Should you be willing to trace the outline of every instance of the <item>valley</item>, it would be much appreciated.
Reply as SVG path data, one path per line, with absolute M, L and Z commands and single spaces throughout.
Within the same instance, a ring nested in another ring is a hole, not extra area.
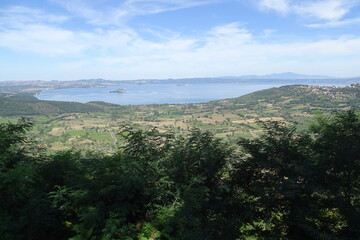
M 0 111 L 2 115 L 1 122 L 15 121 L 21 116 L 30 118 L 34 125 L 31 135 L 36 142 L 49 153 L 61 150 L 78 150 L 83 152 L 90 151 L 107 154 L 116 151 L 121 144 L 121 138 L 118 133 L 122 126 L 129 126 L 134 128 L 147 129 L 156 128 L 161 132 L 171 131 L 177 134 L 187 133 L 190 129 L 195 128 L 212 132 L 217 137 L 232 142 L 240 137 L 251 138 L 257 137 L 263 132 L 257 121 L 283 121 L 289 123 L 297 122 L 300 129 L 307 127 L 308 123 L 317 115 L 330 113 L 334 111 L 344 111 L 350 109 L 360 110 L 360 85 L 355 84 L 344 87 L 293 85 L 263 90 L 235 98 L 196 104 L 163 104 L 141 105 L 129 105 L 125 106 L 100 102 L 91 102 L 87 104 L 50 101 L 42 101 L 30 96 L 23 95 L 7 96 L 1 96 Z

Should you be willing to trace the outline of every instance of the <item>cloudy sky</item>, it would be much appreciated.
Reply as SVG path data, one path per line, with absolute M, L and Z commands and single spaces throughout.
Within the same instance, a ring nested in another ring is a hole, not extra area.
M 151 78 L 207 77 L 255 74 L 265 74 L 290 71 L 305 74 L 316 74 L 343 77 L 360 76 L 360 0 L 30 0 L 0 0 L 0 81 L 11 80 L 70 80 L 90 78 L 100 78 L 121 80 Z

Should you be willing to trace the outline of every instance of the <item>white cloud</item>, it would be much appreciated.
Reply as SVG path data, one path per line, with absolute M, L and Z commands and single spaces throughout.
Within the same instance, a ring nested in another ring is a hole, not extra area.
M 291 42 L 279 44 L 263 43 L 254 40 L 252 34 L 237 23 L 216 27 L 209 31 L 207 36 L 197 40 L 176 38 L 163 43 L 156 43 L 144 40 L 138 35 L 118 46 L 114 42 L 108 46 L 111 51 L 116 54 L 87 59 L 87 69 L 90 69 L 86 77 L 91 77 L 91 73 L 98 72 L 103 73 L 102 77 L 114 79 L 155 78 L 184 77 L 194 77 L 249 74 L 255 73 L 262 74 L 273 72 L 290 71 L 312 74 L 321 74 L 338 75 L 348 71 L 349 75 L 354 74 L 354 67 L 360 60 L 360 38 L 341 37 L 333 39 L 326 39 L 310 42 Z M 68 70 L 76 72 L 68 62 Z M 132 54 L 122 55 L 123 50 Z M 195 48 L 200 41 L 205 43 Z M 79 64 L 75 60 L 74 65 Z
M 276 32 L 278 31 L 275 29 L 264 29 L 263 32 L 263 38 L 265 38 L 265 39 L 270 37 L 271 36 Z
M 54 57 L 68 57 L 73 58 L 86 57 L 87 55 L 102 56 L 136 56 L 158 54 L 165 54 L 186 51 L 192 48 L 195 40 L 177 37 L 170 37 L 160 42 L 146 40 L 133 30 L 125 27 L 112 30 L 97 29 L 89 31 L 73 31 L 64 29 L 58 26 L 53 26 L 46 24 L 19 24 L 18 26 L 0 30 L 0 47 L 7 48 L 17 51 L 24 51 L 31 52 L 45 56 Z
M 99 2 L 94 1 L 76 0 L 69 1 L 67 0 L 50 0 L 58 4 L 77 16 L 84 18 L 90 23 L 96 25 L 123 25 L 125 21 L 129 18 L 137 16 L 155 14 L 187 8 L 218 2 L 220 0 L 124 0 L 115 7 L 105 7 L 108 0 L 101 1 L 101 7 L 98 7 Z
M 256 3 L 263 9 L 268 9 L 273 10 L 278 13 L 283 15 L 288 14 L 295 14 L 302 17 L 307 21 L 322 21 L 314 23 L 308 24 L 306 26 L 313 27 L 337 27 L 357 23 L 357 19 L 344 19 L 351 10 L 353 8 L 360 5 L 360 0 L 262 0 Z
M 154 14 L 163 12 L 167 11 L 171 11 L 198 6 L 214 2 L 214 0 L 158 0 L 126 0 L 122 6 L 124 8 L 128 11 L 130 15 L 143 15 Z
M 294 6 L 294 11 L 301 15 L 312 17 L 319 19 L 330 21 L 335 21 L 340 19 L 344 17 L 348 13 L 351 8 L 355 6 L 358 1 L 330 0 L 323 0 L 319 1 L 313 1 L 309 2 L 309 1 Z
M 258 2 L 258 3 L 261 8 L 274 10 L 275 11 L 281 14 L 286 14 L 289 12 L 290 8 L 289 4 L 289 0 L 262 0 Z
M 60 15 L 49 14 L 42 11 L 38 9 L 34 9 L 21 6 L 15 6 L 4 9 L 0 9 L 0 29 L 3 28 L 16 27 L 20 27 L 27 24 L 36 24 L 40 23 L 55 24 L 60 24 L 66 22 L 69 18 L 68 16 Z
M 226 44 L 237 43 L 235 44 L 250 42 L 252 38 L 252 35 L 246 29 L 241 27 L 241 24 L 236 22 L 237 23 L 232 23 L 225 25 L 215 27 L 209 32 L 210 38 L 207 39 L 208 42 L 211 42 L 219 44 Z
M 4 31 L 0 31 L 0 47 L 9 48 L 18 51 L 28 51 L 40 54 L 47 56 L 52 56 L 74 54 L 79 54 L 85 50 L 86 46 L 74 33 L 70 31 L 48 26 L 42 25 L 27 25 L 26 27 L 15 29 L 11 29 Z
M 290 71 L 314 74 L 335 74 L 347 72 L 351 75 L 358 71 L 356 65 L 360 60 L 360 37 L 348 37 L 326 38 L 315 41 L 294 41 L 290 42 L 285 40 L 280 44 L 261 42 L 247 29 L 242 24 L 237 22 L 214 27 L 197 39 L 183 36 L 179 33 L 168 33 L 162 34 L 161 29 L 156 29 L 162 37 L 160 41 L 148 40 L 144 38 L 137 32 L 124 26 L 119 26 L 110 30 L 101 28 L 79 31 L 66 29 L 60 24 L 68 18 L 54 15 L 48 15 L 38 10 L 14 8 L 11 14 L 0 12 L 8 24 L 0 24 L 0 47 L 21 52 L 31 52 L 45 57 L 50 56 L 52 60 L 58 62 L 57 67 L 53 69 L 54 75 L 60 74 L 65 79 L 101 77 L 112 79 L 156 78 L 181 77 L 194 77 L 228 75 L 233 75 Z M 37 18 L 31 19 L 33 13 L 42 13 Z
M 98 25 L 108 24 L 114 21 L 113 17 L 112 15 L 111 17 L 109 13 L 103 11 L 103 9 L 96 9 L 96 6 L 91 6 L 92 1 L 74 0 L 69 1 L 67 0 L 49 0 L 61 6 L 71 13 L 78 17 L 86 19 L 89 23 L 93 24 Z
M 312 28 L 327 28 L 342 27 L 351 25 L 360 24 L 360 18 L 353 18 L 351 19 L 339 20 L 335 21 L 331 21 L 320 23 L 307 24 L 306 26 Z

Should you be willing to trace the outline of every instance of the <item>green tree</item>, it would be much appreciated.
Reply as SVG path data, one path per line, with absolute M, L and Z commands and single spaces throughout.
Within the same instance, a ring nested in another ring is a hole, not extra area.
M 245 139 L 241 139 L 239 143 L 244 153 L 242 160 L 235 165 L 235 169 L 232 177 L 233 183 L 238 189 L 237 191 L 245 194 L 238 200 L 247 206 L 247 216 L 241 229 L 243 234 L 262 239 L 326 239 L 326 231 L 319 231 L 313 219 L 318 215 L 318 211 L 312 195 L 314 189 L 317 186 L 312 177 L 316 172 L 315 162 L 312 158 L 313 152 L 311 148 L 312 140 L 308 134 L 296 132 L 295 126 L 287 126 L 286 124 L 278 122 L 261 122 L 266 133 L 258 138 L 253 140 Z
M 313 125 L 311 129 L 315 137 L 314 148 L 321 173 L 318 179 L 318 185 L 322 190 L 323 197 L 321 203 L 326 210 L 325 214 L 331 214 L 341 216 L 338 220 L 338 227 L 342 229 L 342 237 L 353 239 L 360 239 L 360 117 L 354 111 L 350 111 L 337 113 L 330 117 L 323 117 L 318 119 L 318 123 Z
M 46 193 L 43 191 L 41 179 L 37 171 L 37 163 L 39 159 L 34 159 L 27 151 L 28 140 L 25 135 L 26 131 L 30 129 L 32 124 L 25 119 L 21 119 L 15 124 L 10 123 L 4 124 L 0 124 L 0 217 L 0 234 L 2 239 L 47 239 L 51 238 L 56 239 L 63 239 L 63 234 L 61 224 L 56 217 L 56 211 L 52 209 Z
M 166 158 L 164 162 L 167 173 L 173 185 L 172 193 L 176 193 L 175 198 L 169 208 L 174 207 L 173 217 L 169 218 L 165 227 L 167 239 L 234 239 L 238 232 L 236 221 L 229 203 L 231 193 L 227 183 L 227 161 L 230 156 L 231 150 L 229 146 L 214 138 L 212 134 L 208 132 L 203 132 L 194 128 L 188 136 L 179 138 L 174 142 L 173 147 Z

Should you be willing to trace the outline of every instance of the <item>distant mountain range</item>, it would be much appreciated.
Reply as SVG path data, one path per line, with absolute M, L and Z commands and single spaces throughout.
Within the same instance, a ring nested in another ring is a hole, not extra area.
M 316 75 L 307 75 L 290 72 L 285 72 L 283 73 L 275 73 L 264 75 L 248 75 L 236 76 L 218 77 L 221 78 L 246 79 L 277 79 L 281 80 L 290 79 L 288 80 L 302 79 L 306 80 L 307 79 L 333 79 L 335 78 L 330 76 Z
M 284 73 L 276 73 L 265 75 L 251 75 L 233 76 L 211 77 L 198 78 L 158 79 L 117 80 L 107 80 L 99 78 L 97 79 L 85 79 L 69 81 L 52 80 L 50 81 L 39 80 L 29 81 L 12 81 L 0 82 L 0 94 L 17 93 L 28 93 L 35 95 L 44 90 L 64 88 L 100 88 L 112 86 L 124 86 L 150 84 L 176 84 L 180 85 L 187 84 L 216 83 L 235 83 L 258 84 L 273 82 L 283 85 L 305 84 L 308 85 L 327 85 L 331 84 L 338 85 L 349 85 L 355 83 L 360 83 L 360 77 L 346 78 L 336 78 L 328 76 L 316 75 L 307 75 L 290 72 L 286 72 Z

